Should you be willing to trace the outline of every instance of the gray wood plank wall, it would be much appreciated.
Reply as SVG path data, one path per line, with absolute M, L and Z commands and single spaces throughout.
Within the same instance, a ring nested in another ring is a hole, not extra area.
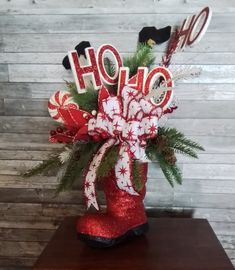
M 69 215 L 77 215 L 84 212 L 81 191 L 66 192 L 55 199 L 54 192 L 57 183 L 56 176 L 40 176 L 29 179 L 22 179 L 19 175 L 21 171 L 45 159 L 48 153 L 60 146 L 47 143 L 48 131 L 54 123 L 47 115 L 47 99 L 56 89 L 65 89 L 64 79 L 72 79 L 71 74 L 63 69 L 61 61 L 66 52 L 83 40 L 89 40 L 95 48 L 105 42 L 114 44 L 125 56 L 135 50 L 138 31 L 145 25 L 160 27 L 177 24 L 189 14 L 199 11 L 206 4 L 210 5 L 214 13 L 211 24 L 206 35 L 198 45 L 175 56 L 174 65 L 193 65 L 201 67 L 203 71 L 200 77 L 177 85 L 175 93 L 179 101 L 179 110 L 169 119 L 169 125 L 175 126 L 205 146 L 206 152 L 201 154 L 198 161 L 179 156 L 179 162 L 183 171 L 184 183 L 172 190 L 159 170 L 154 171 L 155 164 L 150 167 L 146 206 L 171 211 L 175 210 L 182 213 L 192 210 L 194 217 L 207 218 L 225 249 L 231 260 L 235 263 L 235 107 L 235 2 L 231 0 L 157 0 L 136 1 L 132 0 L 115 1 L 107 0 L 69 0 L 65 1 L 47 0 L 0 0 L 0 213 L 0 269 L 26 269 L 30 268 L 47 243 L 63 217 Z M 155 49 L 157 61 L 160 61 L 164 46 L 160 46 Z

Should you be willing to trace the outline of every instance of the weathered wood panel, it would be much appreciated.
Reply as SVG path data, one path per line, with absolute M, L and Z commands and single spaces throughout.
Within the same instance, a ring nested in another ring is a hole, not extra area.
M 234 209 L 234 194 L 213 194 L 193 193 L 182 193 L 176 192 L 174 195 L 174 206 L 181 207 L 205 207 L 223 209 L 223 208 Z M 154 204 L 154 202 L 152 202 L 152 207 Z
M 1 202 L 10 202 L 14 201 L 16 203 L 23 203 L 21 202 L 30 203 L 74 203 L 76 202 L 82 204 L 83 202 L 83 193 L 82 191 L 78 191 L 64 192 L 59 195 L 56 195 L 56 190 L 48 189 L 40 189 L 42 188 L 34 189 L 29 188 L 25 189 L 13 188 L 9 189 L 7 188 L 3 188 L 5 189 L 0 189 L 1 198 Z
M 169 126 L 176 127 L 186 135 L 191 136 L 195 135 L 198 136 L 226 136 L 224 137 L 234 136 L 235 132 L 235 122 L 228 119 L 169 119 L 168 122 Z M 41 134 L 48 133 L 50 129 L 52 129 L 58 126 L 51 118 L 47 117 L 40 117 L 18 116 L 0 116 L 0 132 L 13 133 L 18 133 Z
M 29 15 L 25 16 L 17 15 L 1 15 L 1 19 L 0 32 L 3 33 L 63 33 L 95 33 L 104 32 L 108 33 L 125 32 L 138 32 L 141 27 L 148 25 L 155 25 L 157 21 L 159 29 L 167 24 L 172 25 L 180 25 L 185 18 L 185 14 L 175 13 L 173 17 L 171 14 L 166 14 L 152 13 L 150 17 L 149 14 L 142 14 L 140 17 L 139 14 L 117 14 L 113 15 L 97 14 L 92 15 L 92 21 L 91 19 L 91 15 L 80 15 L 72 14 L 68 16 L 66 15 Z M 234 29 L 233 25 L 235 21 L 234 15 L 230 13 L 226 14 L 214 14 L 214 17 L 207 32 L 229 32 L 234 33 Z
M 3 115 L 4 113 L 5 108 L 4 107 L 4 100 L 2 99 L 0 99 L 0 115 Z
M 195 119 L 201 119 L 205 118 L 210 119 L 216 118 L 214 119 L 232 119 L 232 121 L 235 117 L 234 106 L 235 108 L 235 101 L 196 101 L 192 100 L 186 101 L 182 101 L 179 99 L 178 103 L 178 108 L 175 113 L 170 116 L 171 119 L 175 118 L 178 119 L 190 118 Z
M 46 160 L 48 157 L 53 151 L 39 151 L 21 150 L 2 150 L 0 153 L 0 159 L 7 160 Z
M 223 84 L 216 84 L 212 83 L 210 84 L 177 84 L 176 87 L 175 95 L 181 100 L 218 100 L 222 101 L 229 100 L 234 100 L 235 96 L 235 90 L 234 85 L 229 83 Z
M 55 203 L 51 204 L 43 203 L 17 203 L 19 204 L 11 203 L 0 203 L 1 209 L 0 211 L 2 215 L 11 216 L 17 215 L 28 216 L 32 216 L 36 217 L 37 216 L 61 218 L 69 215 L 71 216 L 75 216 L 84 211 L 85 210 L 85 206 L 77 203 L 73 204 L 62 204 L 64 203 L 59 204 L 59 205 Z M 231 220 L 233 217 L 233 213 L 229 213 L 225 212 L 231 217 Z
M 4 109 L 5 115 L 16 115 L 39 116 L 49 116 L 47 105 L 48 104 L 48 100 L 43 100 L 37 99 L 33 100 L 29 99 L 4 99 Z
M 10 33 L 3 34 L 3 41 L 2 45 L 5 52 L 45 52 L 66 54 L 68 50 L 70 50 L 76 46 L 81 40 L 89 40 L 96 50 L 101 44 L 108 43 L 113 44 L 121 52 L 133 52 L 136 48 L 139 29 L 133 33 L 120 32 L 114 33 L 105 33 L 105 32 L 90 34 L 92 33 L 79 33 L 79 35 L 67 32 L 63 34 L 42 34 L 44 33 L 36 34 L 8 34 Z M 191 48 L 186 50 L 186 52 L 215 53 L 221 52 L 226 53 L 234 53 L 235 49 L 233 45 L 235 40 L 235 36 L 230 34 L 231 33 L 225 31 L 221 33 L 207 33 L 202 42 Z M 163 52 L 166 47 L 165 43 L 155 48 L 154 51 L 159 52 Z M 55 64 L 54 62 L 50 62 L 51 64 Z
M 0 228 L 0 241 L 16 241 L 23 242 L 21 241 L 28 242 L 48 242 L 52 236 L 54 232 L 54 230 L 43 230 L 25 229 L 21 229 L 21 230 L 9 228 Z
M 60 223 L 61 222 L 61 218 L 49 217 L 37 216 L 33 216 L 11 215 L 7 215 L 3 216 L 0 216 L 0 227 L 3 228 L 16 228 L 21 229 L 25 228 L 34 229 L 50 229 L 48 230 L 56 229 Z M 17 224 L 16 222 L 17 219 Z
M 184 163 L 179 165 L 182 169 L 183 177 L 186 179 L 200 179 L 217 180 L 215 179 L 222 180 L 220 179 L 227 180 L 234 180 L 234 172 L 235 168 L 234 164 L 210 164 L 198 163 L 200 164 L 194 163 Z M 26 170 L 31 167 L 39 164 L 39 161 L 23 160 L 0 160 L 0 171 L 2 175 L 20 175 L 22 171 Z M 150 179 L 165 179 L 160 169 L 158 163 L 149 166 L 149 171 L 148 175 Z M 31 181 L 30 179 L 26 181 L 25 179 L 26 183 Z M 37 180 L 37 177 L 33 178 Z M 3 179 L 4 181 L 4 176 Z
M 58 144 L 52 144 L 48 142 L 48 134 L 20 134 L 20 136 L 16 133 L 0 133 L 0 148 L 1 150 L 6 149 L 17 150 L 15 149 L 24 150 L 28 150 L 32 149 L 37 150 L 42 150 L 40 151 L 46 150 L 57 149 L 62 147 L 62 145 Z
M 0 64 L 0 81 L 3 82 L 9 81 L 8 80 L 9 77 L 8 76 L 8 66 L 3 64 Z
M 15 175 L 11 175 L 7 174 L 9 175 L 1 175 L 0 186 L 2 188 L 21 188 L 44 189 L 55 189 L 57 186 L 58 182 L 56 177 L 54 176 L 49 176 L 51 177 L 45 176 L 38 176 L 27 178 L 23 178 L 20 176 Z
M 72 76 L 71 72 L 65 70 L 62 65 L 34 65 L 36 64 L 28 65 L 20 64 L 14 65 L 16 64 L 12 64 L 8 66 L 9 70 L 9 80 L 12 82 L 48 82 L 53 83 L 58 82 L 60 83 L 65 81 L 72 81 Z M 231 83 L 235 83 L 235 78 L 232 77 L 235 72 L 235 65 L 194 65 L 195 68 L 201 68 L 202 72 L 199 77 L 192 78 L 182 81 L 186 83 L 226 83 L 230 82 Z M 174 70 L 177 70 L 177 65 L 172 65 L 170 69 L 174 75 Z M 180 68 L 187 68 L 187 66 L 181 65 Z
M 189 0 L 185 1 L 181 0 L 171 0 L 171 2 L 165 1 L 154 1 L 148 0 L 144 2 L 131 0 L 119 2 L 106 0 L 101 2 L 92 0 L 86 1 L 78 0 L 80 1 L 72 0 L 67 1 L 64 3 L 59 3 L 55 0 L 46 2 L 42 0 L 34 1 L 30 2 L 26 0 L 18 0 L 17 2 L 7 1 L 2 4 L 1 13 L 14 14 L 83 14 L 116 13 L 129 13 L 131 10 L 131 13 L 169 13 L 167 14 L 176 13 L 193 13 L 197 10 L 200 10 L 204 4 L 202 1 L 197 1 Z M 208 0 L 207 5 L 211 6 L 214 12 L 218 13 L 229 12 L 235 12 L 235 8 L 233 0 L 227 0 L 222 2 L 218 0 Z
M 58 181 L 55 176 L 40 176 L 24 179 L 19 176 L 20 172 L 47 158 L 48 153 L 63 146 L 48 143 L 48 132 L 56 124 L 47 117 L 46 101 L 54 91 L 65 88 L 64 79 L 72 79 L 71 73 L 63 70 L 61 61 L 65 54 L 82 40 L 90 40 L 95 49 L 103 43 L 110 43 L 116 46 L 124 57 L 135 51 L 138 32 L 144 25 L 155 25 L 159 27 L 182 21 L 190 12 L 197 12 L 206 4 L 202 1 L 196 0 L 124 1 L 69 0 L 65 2 L 40 0 L 34 1 L 23 0 L 13 1 L 2 0 L 0 10 L 1 19 L 0 34 L 0 242 L 0 269 L 30 269 L 36 258 L 64 216 L 82 214 L 84 210 L 82 191 L 76 190 L 64 193 L 54 198 L 55 191 Z M 235 263 L 234 227 L 235 223 L 235 172 L 234 168 L 235 158 L 235 124 L 234 119 L 235 83 L 234 79 L 235 67 L 234 26 L 235 2 L 231 0 L 208 0 L 207 4 L 212 7 L 214 14 L 207 34 L 198 45 L 174 56 L 173 61 L 174 65 L 194 65 L 202 68 L 201 77 L 178 83 L 174 91 L 179 102 L 179 110 L 169 118 L 168 124 L 175 126 L 203 145 L 207 151 L 199 155 L 200 160 L 194 160 L 179 156 L 178 160 L 183 173 L 184 184 L 172 189 L 163 176 L 157 164 L 151 165 L 149 171 L 148 191 L 145 202 L 146 207 L 168 212 L 189 212 L 195 217 L 208 219 L 231 259 Z M 161 62 L 161 56 L 167 45 L 155 47 L 156 63 Z
M 48 64 L 52 63 L 57 64 L 61 64 L 62 60 L 66 53 L 66 51 L 62 53 L 55 53 L 51 52 L 48 56 L 48 52 L 37 52 L 33 53 L 29 52 L 29 53 L 25 52 L 21 53 L 22 52 L 16 53 L 0 53 L 0 64 Z M 211 52 L 209 53 L 205 51 L 203 54 L 200 52 L 185 52 L 176 54 L 173 58 L 173 63 L 178 64 L 185 64 L 194 65 L 196 61 L 198 65 L 199 64 L 216 64 L 220 63 L 220 65 L 235 64 L 235 61 L 233 57 L 233 53 L 223 52 Z M 156 65 L 161 63 L 161 59 L 163 52 L 155 52 L 154 54 L 156 58 Z M 122 53 L 122 58 L 132 55 L 132 53 Z M 133 39 L 137 39 L 134 36 Z M 77 44 L 79 41 L 77 39 Z M 134 49 L 134 45 L 132 48 Z
M 207 84 L 181 84 L 176 84 L 175 91 L 175 96 L 181 100 L 201 100 L 203 101 L 208 100 L 212 100 L 227 101 L 235 100 L 235 84 L 230 83 L 222 84 L 213 84 L 215 83 Z M 25 98 L 30 99 L 47 99 L 58 89 L 62 90 L 66 90 L 65 83 L 38 83 L 14 82 L 8 83 L 0 83 L 0 98 L 13 99 L 20 99 Z
M 170 115 L 170 119 L 185 119 L 183 118 L 192 119 L 201 119 L 205 118 L 212 119 L 210 118 L 223 119 L 227 118 L 230 119 L 235 119 L 235 111 L 234 109 L 235 105 L 235 101 L 205 101 L 183 100 L 183 101 L 179 99 L 178 109 L 174 114 Z M 47 99 L 5 99 L 0 101 L 0 114 L 8 116 L 49 116 L 47 105 L 48 101 Z
M 42 151 L 55 149 L 59 149 L 64 146 L 60 144 L 52 144 L 48 142 L 48 134 L 25 134 L 23 133 L 19 135 L 15 133 L 0 133 L 0 149 L 3 150 L 42 150 Z M 212 136 L 189 136 L 189 138 L 198 142 L 203 145 L 207 153 L 219 153 L 224 154 L 235 153 L 234 137 Z
M 2 82 L 4 83 L 0 83 L 0 98 L 11 98 L 15 99 L 17 98 L 22 99 L 22 98 L 26 99 L 39 98 L 49 98 L 53 92 L 60 89 L 61 90 L 65 90 L 65 83 L 18 83 L 20 82 L 14 83 L 9 83 L 11 82 L 6 83 Z
M 0 116 L 0 132 L 27 133 L 38 134 L 43 133 L 47 133 L 49 132 L 48 127 L 51 127 L 51 129 L 56 126 L 55 122 L 49 117 L 39 117 L 9 116 Z
M 202 152 L 198 154 L 199 159 L 194 159 L 189 157 L 178 154 L 177 155 L 177 159 L 179 163 L 208 164 L 234 164 L 235 162 L 235 154 L 222 153 L 222 154 Z M 0 155 L 0 160 L 32 160 L 39 161 L 48 159 L 48 157 L 56 150 L 46 150 L 42 151 L 36 150 L 17 150 L 13 149 L 15 150 L 1 150 Z

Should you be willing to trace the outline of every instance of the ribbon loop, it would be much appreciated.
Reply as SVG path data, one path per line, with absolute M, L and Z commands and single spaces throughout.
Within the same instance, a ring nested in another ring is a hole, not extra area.
M 134 189 L 132 181 L 132 159 L 145 160 L 146 162 L 145 152 L 146 140 L 157 135 L 158 121 L 162 114 L 159 110 L 159 108 L 150 101 L 146 100 L 141 92 L 126 86 L 121 90 L 119 96 L 112 96 L 105 90 L 103 85 L 98 102 L 99 106 L 99 110 L 96 118 L 93 118 L 88 121 L 88 134 L 93 136 L 95 135 L 104 136 L 108 139 L 96 154 L 91 163 L 85 181 L 85 195 L 87 199 L 87 205 L 89 208 L 92 204 L 98 210 L 98 205 L 95 194 L 95 187 L 96 173 L 97 169 L 100 164 L 103 157 L 108 149 L 115 144 L 119 144 L 119 158 L 115 167 L 117 186 L 121 189 L 132 195 L 139 195 Z

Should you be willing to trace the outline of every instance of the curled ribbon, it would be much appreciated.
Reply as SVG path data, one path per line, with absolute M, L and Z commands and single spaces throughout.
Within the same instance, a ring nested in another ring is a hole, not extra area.
M 106 152 L 112 145 L 119 145 L 119 158 L 115 168 L 117 186 L 121 189 L 132 195 L 140 195 L 134 189 L 132 181 L 132 168 L 131 164 L 133 157 L 134 159 L 143 160 L 145 157 L 145 152 L 146 140 L 156 136 L 158 127 L 158 119 L 162 116 L 163 112 L 161 108 L 149 100 L 146 100 L 141 92 L 126 86 L 121 90 L 118 96 L 111 96 L 104 86 L 99 91 L 98 105 L 99 107 L 97 117 L 89 119 L 88 124 L 88 134 L 92 136 L 99 135 L 103 135 L 107 140 L 94 157 L 90 165 L 85 178 L 85 195 L 88 209 L 92 205 L 97 209 L 99 209 L 96 197 L 95 189 L 96 171 Z

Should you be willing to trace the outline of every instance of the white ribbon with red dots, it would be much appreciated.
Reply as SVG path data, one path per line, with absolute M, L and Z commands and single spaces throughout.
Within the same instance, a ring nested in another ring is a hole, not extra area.
M 119 158 L 115 168 L 117 186 L 121 189 L 132 195 L 138 195 L 133 186 L 132 179 L 132 159 L 144 160 L 145 156 L 145 152 L 146 140 L 156 136 L 158 127 L 158 119 L 162 116 L 163 112 L 161 108 L 152 102 L 145 99 L 143 94 L 139 91 L 126 86 L 121 90 L 118 96 L 111 96 L 104 86 L 100 89 L 98 101 L 99 109 L 96 118 L 91 118 L 88 122 L 88 134 L 95 138 L 100 137 L 107 139 L 106 143 L 103 145 L 94 157 L 89 167 L 88 173 L 85 178 L 85 195 L 88 209 L 92 205 L 98 210 L 98 205 L 95 194 L 95 189 L 96 171 L 106 152 L 111 146 L 119 144 Z

